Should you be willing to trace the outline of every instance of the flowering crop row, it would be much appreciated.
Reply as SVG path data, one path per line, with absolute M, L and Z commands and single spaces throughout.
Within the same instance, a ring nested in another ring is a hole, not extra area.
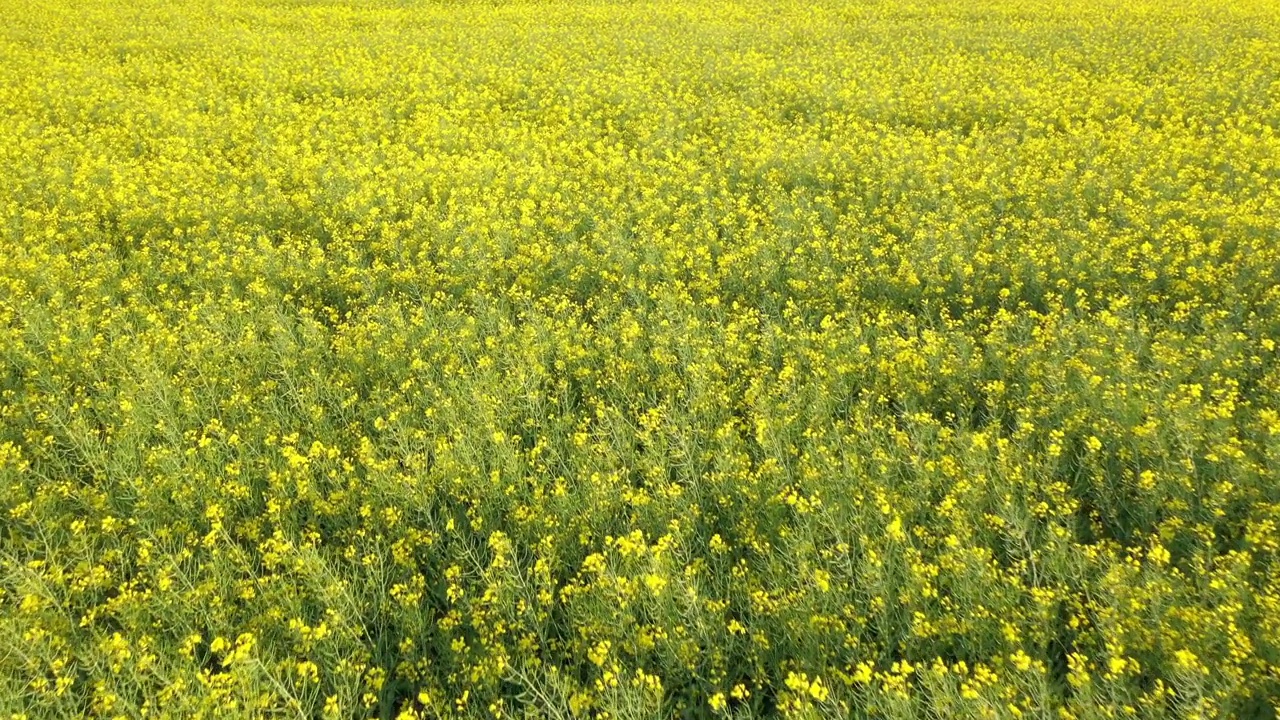
M 1096 718 L 1274 717 L 1280 677 L 1280 9 L 1275 0 L 952 0 L 429 3 L 406 0 L 0 0 L 0 713 L 17 717 L 610 717 Z

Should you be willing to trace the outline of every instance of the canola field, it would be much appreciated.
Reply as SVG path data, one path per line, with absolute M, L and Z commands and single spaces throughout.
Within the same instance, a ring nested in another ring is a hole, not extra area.
M 1280 6 L 1273 0 L 668 0 L 426 3 L 412 0 L 0 0 L 0 718 L 214 718 L 1275 718 L 1280 688 Z

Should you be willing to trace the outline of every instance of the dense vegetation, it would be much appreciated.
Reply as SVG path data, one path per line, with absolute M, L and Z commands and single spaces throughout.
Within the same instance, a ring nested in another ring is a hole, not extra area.
M 1280 677 L 1280 7 L 1272 1 L 961 0 L 467 3 L 142 0 L 0 0 L 0 713 L 24 717 L 855 717 L 1274 717 Z

